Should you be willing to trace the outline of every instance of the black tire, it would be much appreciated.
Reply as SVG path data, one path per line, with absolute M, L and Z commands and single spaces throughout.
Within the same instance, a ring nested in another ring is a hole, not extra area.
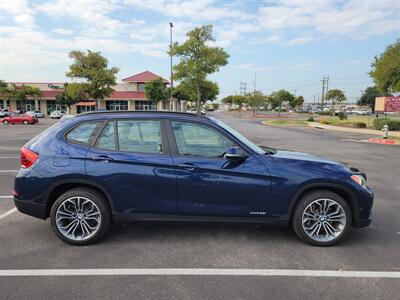
M 10 123 L 6 120 L 4 121 L 3 122 L 4 125 L 8 125 Z
M 110 209 L 106 200 L 102 194 L 93 189 L 87 188 L 75 188 L 68 191 L 63 194 L 56 200 L 52 206 L 50 213 L 51 226 L 56 235 L 63 241 L 71 245 L 86 245 L 91 244 L 96 242 L 102 238 L 106 235 L 110 228 L 111 222 L 111 216 Z M 78 197 L 76 196 L 84 197 L 89 199 L 96 204 L 99 209 L 101 217 L 100 227 L 94 235 L 87 239 L 83 240 L 76 240 L 68 238 L 61 233 L 58 228 L 56 222 L 56 213 L 59 206 L 66 200 L 73 197 Z
M 352 213 L 350 208 L 347 202 L 339 195 L 333 192 L 326 190 L 317 190 L 306 194 L 299 199 L 292 216 L 292 225 L 293 229 L 299 238 L 304 242 L 314 246 L 332 246 L 336 244 L 344 238 L 351 226 L 352 222 Z M 340 235 L 332 240 L 328 241 L 319 241 L 312 238 L 307 234 L 303 227 L 302 221 L 302 217 L 304 212 L 309 204 L 318 199 L 328 199 L 332 200 L 336 202 L 343 208 L 346 218 L 345 224 Z
M 25 125 L 29 125 L 29 122 L 26 120 L 24 120 L 23 123 Z

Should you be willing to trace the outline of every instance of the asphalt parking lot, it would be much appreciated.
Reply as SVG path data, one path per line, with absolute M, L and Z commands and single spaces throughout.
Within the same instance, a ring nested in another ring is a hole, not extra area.
M 148 223 L 131 224 L 114 226 L 107 238 L 94 245 L 82 247 L 69 246 L 60 241 L 52 232 L 48 221 L 43 221 L 15 212 L 12 200 L 13 180 L 19 167 L 19 150 L 23 144 L 56 121 L 44 120 L 33 126 L 0 126 L 0 271 L 11 270 L 53 270 L 44 276 L 0 276 L 0 299 L 105 298 L 121 299 L 132 298 L 194 299 L 258 299 L 275 298 L 298 299 L 376 298 L 396 299 L 400 290 L 400 278 L 388 278 L 377 273 L 369 278 L 355 276 L 355 271 L 385 272 L 400 273 L 400 146 L 370 144 L 357 142 L 365 137 L 359 134 L 328 131 L 305 127 L 261 125 L 260 120 L 242 118 L 226 113 L 213 113 L 218 117 L 257 143 L 272 147 L 296 150 L 330 157 L 357 166 L 368 174 L 369 184 L 375 191 L 374 222 L 367 228 L 352 230 L 345 240 L 337 246 L 328 248 L 318 248 L 301 243 L 290 229 L 247 225 Z M 324 277 L 318 272 L 326 270 L 341 271 L 352 271 L 354 276 L 347 277 L 339 275 Z M 288 270 L 286 274 L 242 274 L 244 270 Z M 84 274 L 79 275 L 66 272 L 57 275 L 57 270 L 85 270 Z M 196 275 L 200 269 L 215 270 L 208 274 Z M 123 275 L 117 273 L 121 269 L 130 269 L 129 274 Z M 228 275 L 221 274 L 220 269 L 234 270 Z M 299 270 L 312 270 L 316 273 L 298 274 Z M 149 269 L 149 274 L 138 274 L 139 269 Z M 187 275 L 178 274 L 181 269 L 189 270 Z M 163 269 L 171 270 L 162 274 Z

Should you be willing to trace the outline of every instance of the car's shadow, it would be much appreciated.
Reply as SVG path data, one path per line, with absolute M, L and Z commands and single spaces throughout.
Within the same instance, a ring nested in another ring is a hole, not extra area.
M 290 227 L 282 227 L 270 225 L 237 224 L 225 223 L 203 223 L 181 222 L 135 222 L 126 224 L 113 224 L 109 233 L 100 243 L 107 243 L 144 242 L 158 241 L 178 243 L 196 243 L 213 240 L 216 242 L 221 241 L 229 243 L 246 240 L 248 242 L 266 243 L 270 244 L 272 243 L 309 246 L 302 243 Z M 374 235 L 367 229 L 351 229 L 347 236 L 337 245 L 348 247 L 370 243 Z

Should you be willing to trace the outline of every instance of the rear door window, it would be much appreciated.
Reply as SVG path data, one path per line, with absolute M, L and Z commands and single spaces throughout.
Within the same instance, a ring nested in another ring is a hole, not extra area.
M 160 121 L 156 120 L 117 120 L 119 150 L 133 152 L 156 154 L 160 154 L 163 153 L 162 148 Z

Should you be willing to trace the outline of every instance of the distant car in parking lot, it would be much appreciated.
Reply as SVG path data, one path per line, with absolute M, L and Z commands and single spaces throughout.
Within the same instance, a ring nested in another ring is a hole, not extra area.
M 366 183 L 366 175 L 356 168 L 325 158 L 309 154 L 257 146 L 224 123 L 215 118 L 187 113 L 157 112 L 144 112 L 93 112 L 65 118 L 23 146 L 21 150 L 21 167 L 15 179 L 14 192 L 14 202 L 19 211 L 43 219 L 50 218 L 53 230 L 60 239 L 73 245 L 84 245 L 97 241 L 108 232 L 111 222 L 124 222 L 145 220 L 160 221 L 180 221 L 270 223 L 291 226 L 302 241 L 319 246 L 330 246 L 342 239 L 351 227 L 362 227 L 370 225 L 373 195 Z
M 0 118 L 3 118 L 10 115 L 11 112 L 7 109 L 3 109 L 1 110 L 0 111 Z
M 44 118 L 44 113 L 39 111 L 27 111 L 26 114 L 32 116 L 39 118 Z
M 26 125 L 38 123 L 38 118 L 33 116 L 34 117 L 24 114 L 12 114 L 12 115 L 4 117 L 5 118 L 0 119 L 0 121 L 3 125 L 16 124 L 22 124 Z
M 190 111 L 187 112 L 195 114 L 197 113 L 197 108 L 191 108 Z M 205 115 L 206 113 L 205 109 L 201 108 L 200 113 L 201 111 L 201 115 Z
M 58 110 L 54 110 L 56 111 L 51 112 L 50 117 L 52 119 L 60 119 L 64 114 L 65 116 L 66 112 Z

